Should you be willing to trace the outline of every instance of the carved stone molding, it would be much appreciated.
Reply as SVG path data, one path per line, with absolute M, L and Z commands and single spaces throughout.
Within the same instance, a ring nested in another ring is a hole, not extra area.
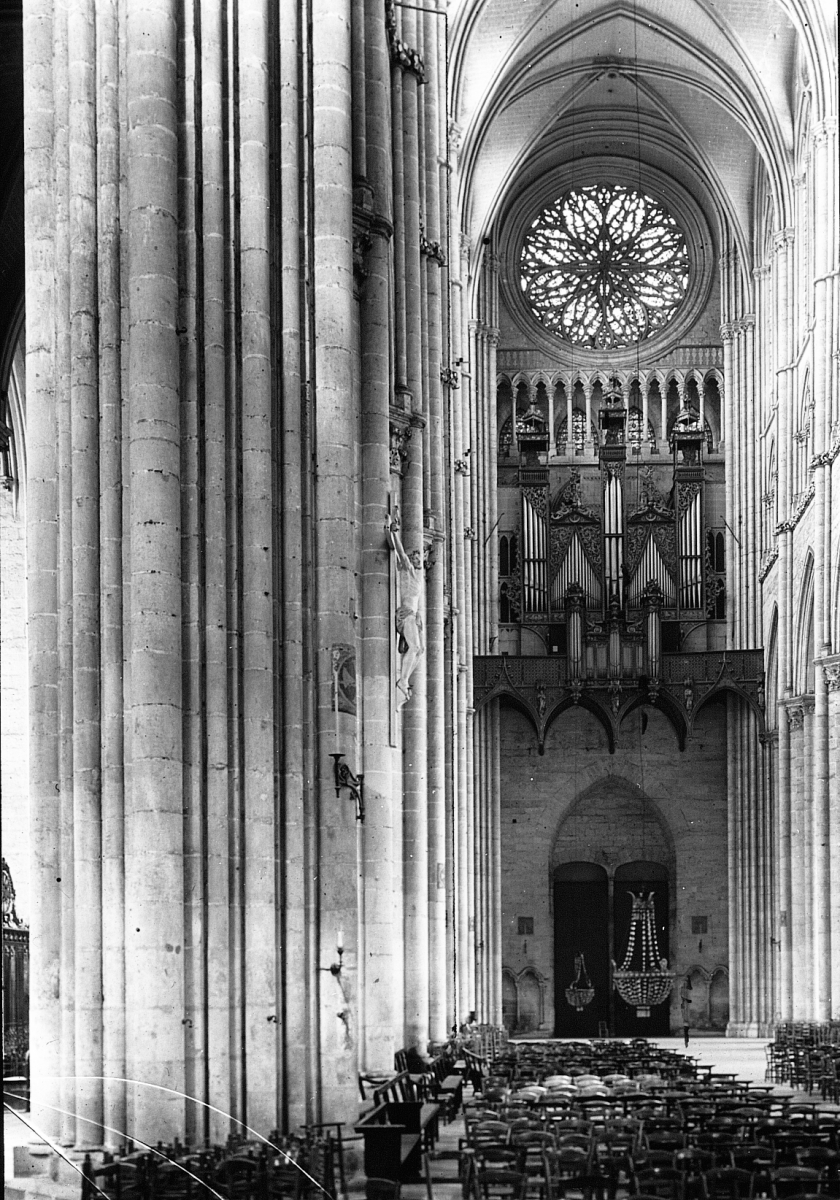
M 761 557 L 759 571 L 759 582 L 763 583 L 779 556 L 778 550 L 776 546 L 764 551 Z
M 333 690 L 332 705 L 336 711 L 355 716 L 357 711 L 356 690 L 356 664 L 355 651 L 352 646 L 338 643 L 331 647 L 332 684 Z
M 791 227 L 787 227 L 773 234 L 772 243 L 774 252 L 778 254 L 782 252 L 794 243 L 795 239 L 795 230 Z
M 408 444 L 412 435 L 412 430 L 408 422 L 401 420 L 393 420 L 389 423 L 390 445 L 389 449 L 391 473 L 403 477 L 408 466 L 410 458 Z
M 778 524 L 774 531 L 777 535 L 786 532 L 791 532 L 795 529 L 812 500 L 815 493 L 815 486 L 812 480 L 809 488 L 804 492 L 796 494 L 793 499 L 792 511 L 790 518 Z
M 391 61 L 404 71 L 415 75 L 420 83 L 426 83 L 425 70 L 423 60 L 418 51 L 410 46 L 398 37 L 396 15 L 396 6 L 393 0 L 385 0 L 386 29 Z
M 804 719 L 805 711 L 804 706 L 800 703 L 791 703 L 786 706 L 786 713 L 789 727 L 791 731 L 801 730 L 804 725 Z
M 821 663 L 825 677 L 828 692 L 840 692 L 840 659 Z
M 441 267 L 446 266 L 446 256 L 440 242 L 430 240 L 426 235 L 422 221 L 420 227 L 420 249 L 422 254 L 436 262 Z
M 836 118 L 827 118 L 815 124 L 812 130 L 812 142 L 815 147 L 823 144 L 836 135 L 838 122 Z
M 583 679 L 573 673 L 576 667 L 566 656 L 524 657 L 489 655 L 473 659 L 474 697 L 477 708 L 501 696 L 512 697 L 530 716 L 536 729 L 540 748 L 544 746 L 546 728 L 556 714 L 569 704 L 584 703 L 603 724 L 611 749 L 615 744 L 623 717 L 638 701 L 638 686 L 636 680 L 610 678 L 607 673 Z M 759 733 L 765 730 L 763 650 L 662 654 L 659 678 L 646 680 L 647 701 L 661 708 L 674 725 L 681 747 L 692 730 L 696 714 L 712 695 L 736 692 L 755 714 Z M 798 701 L 803 710 L 807 701 Z

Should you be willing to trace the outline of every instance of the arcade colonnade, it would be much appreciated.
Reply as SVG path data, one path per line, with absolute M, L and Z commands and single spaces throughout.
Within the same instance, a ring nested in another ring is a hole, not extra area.
M 441 14 L 335 0 L 228 8 L 214 2 L 62 5 L 43 0 L 25 10 L 27 296 L 27 402 L 32 883 L 32 1071 L 36 1124 L 75 1145 L 99 1140 L 98 1124 L 152 1139 L 188 1134 L 226 1137 L 231 1116 L 264 1131 L 355 1112 L 358 1070 L 387 1071 L 399 1046 L 444 1040 L 455 1017 L 498 1012 L 502 972 L 492 934 L 499 875 L 485 871 L 495 830 L 481 767 L 493 735 L 491 715 L 472 723 L 471 658 L 492 634 L 492 607 L 471 597 L 488 594 L 489 557 L 477 535 L 492 506 L 492 481 L 451 467 L 492 441 L 493 345 L 485 314 L 468 318 L 470 255 L 451 219 Z M 396 576 L 386 529 L 398 518 L 404 545 L 425 555 L 425 644 L 408 705 L 397 704 Z M 335 754 L 363 781 L 364 820 L 348 788 L 336 789 Z
M 482 193 L 496 160 L 481 160 L 483 122 L 508 111 L 470 80 L 490 71 L 471 4 L 448 19 L 442 8 L 368 0 L 186 1 L 30 0 L 24 11 L 26 291 L 26 394 L 16 421 L 28 558 L 33 1124 L 68 1144 L 86 1145 L 125 1129 L 146 1140 L 228 1135 L 231 1116 L 263 1131 L 356 1114 L 358 1071 L 389 1071 L 396 1048 L 442 1041 L 455 1020 L 501 1021 L 503 976 L 502 779 L 505 708 L 474 700 L 474 659 L 499 655 L 499 376 L 514 399 L 520 382 L 591 386 L 614 375 L 610 361 L 580 377 L 559 354 L 522 358 L 502 310 L 505 197 Z M 836 67 L 832 19 L 818 0 L 783 0 L 798 63 L 789 80 L 796 144 L 786 149 L 763 92 L 744 115 L 756 161 L 750 211 L 740 224 L 718 178 L 709 188 L 709 312 L 696 362 L 673 357 L 678 395 L 714 381 L 716 470 L 725 455 L 727 650 L 764 651 L 762 714 L 732 698 L 726 717 L 727 901 L 731 1033 L 766 1033 L 778 1019 L 840 1020 L 840 433 Z M 400 582 L 389 536 L 398 530 L 406 550 L 422 556 L 424 644 L 406 702 L 398 695 Z M 625 389 L 658 369 L 660 440 L 670 347 L 663 333 L 655 363 L 617 366 Z M 568 150 L 562 120 L 527 169 L 541 172 Z M 635 108 L 639 158 L 671 146 Z M 692 145 L 696 177 L 709 165 L 687 137 L 671 163 L 676 178 Z M 592 85 L 627 86 L 595 63 Z M 611 774 L 608 747 L 586 784 Z M 552 837 L 564 817 L 554 796 Z

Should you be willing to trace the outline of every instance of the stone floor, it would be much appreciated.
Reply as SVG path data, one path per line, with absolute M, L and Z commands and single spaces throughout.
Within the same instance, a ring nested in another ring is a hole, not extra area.
M 764 1082 L 766 1039 L 731 1039 L 720 1037 L 697 1036 L 691 1038 L 687 1053 L 696 1058 L 699 1063 L 711 1065 L 715 1071 L 735 1073 L 739 1079 Z M 23 1119 L 12 1113 L 4 1112 L 4 1170 L 7 1200 L 78 1200 L 79 1189 L 64 1184 L 54 1183 L 43 1176 L 26 1179 L 12 1180 L 12 1156 L 14 1146 L 23 1146 L 34 1140 L 34 1136 L 24 1122 L 29 1120 L 29 1113 L 20 1114 Z M 460 1200 L 460 1185 L 457 1178 L 457 1158 L 458 1142 L 464 1133 L 463 1120 L 459 1119 L 442 1128 L 432 1167 L 434 1200 Z M 402 1200 L 427 1200 L 425 1183 L 403 1185 Z M 348 1182 L 348 1192 L 353 1198 L 364 1195 L 364 1176 L 356 1176 Z M 659 1038 L 656 1043 L 666 1049 L 684 1050 L 682 1038 Z M 791 1089 L 776 1089 L 791 1096 Z

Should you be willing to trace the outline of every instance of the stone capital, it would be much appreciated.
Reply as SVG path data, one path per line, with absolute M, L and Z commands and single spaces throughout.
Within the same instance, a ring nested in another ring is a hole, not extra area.
M 805 711 L 802 702 L 789 703 L 785 708 L 788 724 L 791 731 L 800 730 L 803 728 Z
M 794 243 L 795 237 L 795 230 L 791 227 L 785 227 L 774 234 L 772 240 L 773 249 L 776 254 L 783 252 L 786 248 Z
M 837 135 L 837 118 L 832 117 L 823 120 L 815 124 L 812 129 L 812 142 L 815 147 L 825 144 L 831 138 Z
M 824 674 L 828 692 L 840 693 L 840 656 L 830 661 L 825 661 L 821 664 Z

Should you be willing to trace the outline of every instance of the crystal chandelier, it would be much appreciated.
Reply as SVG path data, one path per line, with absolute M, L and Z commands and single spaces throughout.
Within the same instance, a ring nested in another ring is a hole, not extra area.
M 631 920 L 627 948 L 621 968 L 613 971 L 614 986 L 624 1000 L 630 1005 L 635 1007 L 637 1018 L 649 1017 L 651 1008 L 664 1002 L 671 993 L 675 977 L 674 972 L 668 970 L 667 958 L 660 958 L 655 925 L 654 893 L 629 892 L 632 898 Z
M 579 1012 L 591 1002 L 594 997 L 595 992 L 586 968 L 583 954 L 579 953 L 575 957 L 576 978 L 565 990 L 567 1002 Z

